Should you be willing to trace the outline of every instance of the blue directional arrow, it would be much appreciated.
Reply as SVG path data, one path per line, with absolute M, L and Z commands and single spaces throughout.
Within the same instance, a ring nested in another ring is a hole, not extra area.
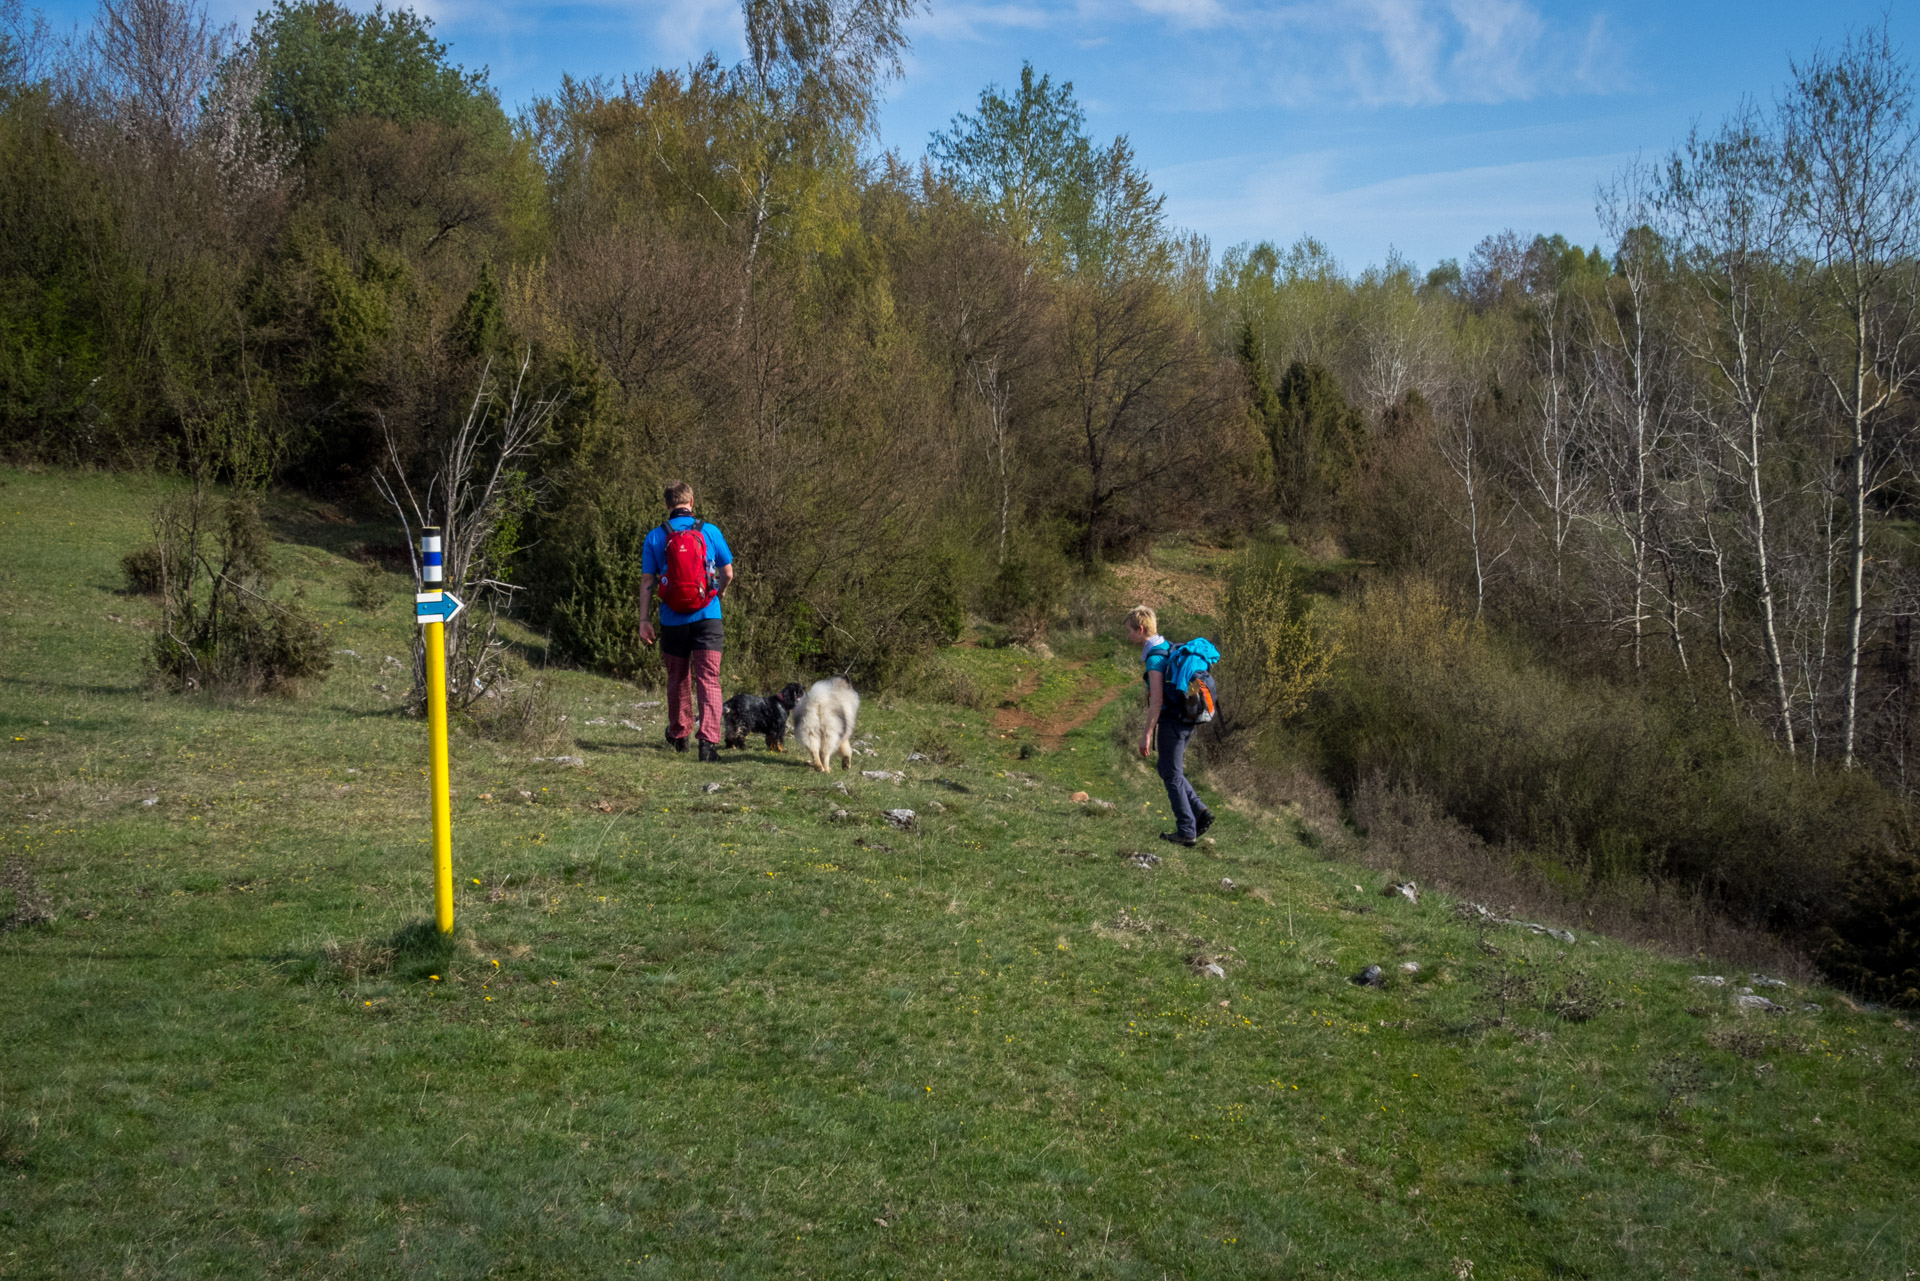
M 464 608 L 464 604 L 451 590 L 437 593 L 421 593 L 416 596 L 416 621 L 421 624 L 436 622 L 446 623 L 452 621 Z

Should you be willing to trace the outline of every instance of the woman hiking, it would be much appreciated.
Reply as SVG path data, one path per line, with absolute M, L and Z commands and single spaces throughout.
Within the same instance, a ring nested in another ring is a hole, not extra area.
M 1185 719 L 1183 698 L 1167 698 L 1165 686 L 1173 646 L 1157 631 L 1156 612 L 1143 604 L 1132 609 L 1127 618 L 1126 633 L 1129 643 L 1140 645 L 1145 671 L 1147 715 L 1138 750 L 1143 758 L 1153 754 L 1158 737 L 1158 772 L 1165 785 L 1176 826 L 1174 832 L 1161 832 L 1161 840 L 1192 848 L 1213 824 L 1214 816 L 1184 775 L 1184 757 L 1188 741 L 1197 725 Z

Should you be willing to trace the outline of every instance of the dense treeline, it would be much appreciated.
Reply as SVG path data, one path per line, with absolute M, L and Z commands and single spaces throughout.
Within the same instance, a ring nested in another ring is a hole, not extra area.
M 749 7 L 750 59 L 563 86 L 509 121 L 482 76 L 460 70 L 414 14 L 282 1 L 244 38 L 211 28 L 188 0 L 112 0 L 84 45 L 53 51 L 13 22 L 4 119 L 6 297 L 0 328 L 7 442 L 49 459 L 175 465 L 361 495 L 380 470 L 424 476 L 505 369 L 552 402 L 551 422 L 502 521 L 523 607 L 575 658 L 627 671 L 646 662 L 632 635 L 636 555 L 666 477 L 687 475 L 753 572 L 742 578 L 733 644 L 754 667 L 847 667 L 881 680 L 955 632 L 969 603 L 1019 618 L 1068 594 L 1068 575 L 1168 528 L 1255 520 L 1265 490 L 1263 442 L 1240 408 L 1239 375 L 1190 301 L 1205 289 L 1203 258 L 1173 235 L 1123 139 L 1095 146 L 1068 88 L 1026 73 L 1012 101 L 990 91 L 921 167 L 869 154 L 873 104 L 901 46 L 902 4 Z
M 901 677 L 975 610 L 1029 634 L 1091 594 L 1095 568 L 1172 529 L 1231 536 L 1280 524 L 1312 555 L 1359 561 L 1369 586 L 1337 610 L 1348 656 L 1285 746 L 1314 754 L 1349 796 L 1377 777 L 1425 790 L 1485 840 L 1521 848 L 1586 884 L 1653 877 L 1808 939 L 1836 929 L 1858 945 L 1831 965 L 1913 987 L 1911 934 L 1859 906 L 1915 896 L 1902 833 L 1920 732 L 1913 689 L 1915 375 L 1920 366 L 1920 169 L 1909 71 L 1877 31 L 1797 65 L 1777 104 L 1696 132 L 1663 161 L 1617 174 L 1600 201 L 1607 246 L 1503 234 L 1424 274 L 1397 258 L 1350 276 L 1313 241 L 1211 250 L 1173 227 L 1124 139 L 1094 140 L 1069 87 L 1027 68 L 934 138 L 921 162 L 874 151 L 874 106 L 897 65 L 912 0 L 746 5 L 747 60 L 564 83 L 513 118 L 408 9 L 356 14 L 328 0 L 280 0 L 245 33 L 213 27 L 195 0 L 107 0 L 86 36 L 59 44 L 8 0 L 0 44 L 0 439 L 15 454 L 69 462 L 174 467 L 248 487 L 272 480 L 349 496 L 447 493 L 450 457 L 486 464 L 484 578 L 575 661 L 639 672 L 632 589 L 662 480 L 686 476 L 747 565 L 729 620 L 737 671 L 852 670 L 868 683 Z

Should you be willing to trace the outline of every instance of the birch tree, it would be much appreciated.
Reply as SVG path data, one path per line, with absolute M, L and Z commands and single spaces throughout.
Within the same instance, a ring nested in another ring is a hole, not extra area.
M 1599 209 L 1603 225 L 1619 247 L 1614 278 L 1592 311 L 1598 403 L 1596 442 L 1603 466 L 1607 502 L 1615 528 L 1624 541 L 1623 564 L 1629 579 L 1625 616 L 1634 671 L 1641 671 L 1645 664 L 1644 641 L 1654 556 L 1655 510 L 1659 501 L 1661 456 L 1671 447 L 1675 413 L 1672 381 L 1667 375 L 1668 350 L 1656 331 L 1655 292 L 1664 268 L 1662 249 L 1651 227 L 1653 174 L 1636 161 L 1602 192 Z
M 1898 450 L 1892 411 L 1896 397 L 1920 374 L 1920 324 L 1916 324 L 1915 258 L 1920 249 L 1920 182 L 1912 77 L 1895 53 L 1885 24 L 1793 66 L 1793 82 L 1782 107 L 1785 163 L 1802 199 L 1799 222 L 1806 250 L 1818 268 L 1818 306 L 1800 320 L 1804 347 L 1829 397 L 1846 455 L 1841 485 L 1848 514 L 1847 581 L 1841 751 L 1844 766 L 1855 764 L 1860 704 L 1859 683 L 1865 628 L 1869 499 L 1883 481 Z
M 1771 458 L 1790 353 L 1786 265 L 1795 206 L 1782 169 L 1778 143 L 1750 106 L 1709 137 L 1696 132 L 1668 160 L 1659 204 L 1685 261 L 1677 292 L 1689 317 L 1678 334 L 1705 381 L 1690 408 L 1709 440 L 1694 456 L 1702 468 L 1718 472 L 1738 486 L 1775 730 L 1791 755 L 1797 747 L 1779 626 L 1770 528 L 1775 500 L 1769 488 Z M 1719 619 L 1724 619 L 1725 558 L 1716 533 L 1706 534 L 1714 565 Z M 1731 656 L 1725 657 L 1732 688 Z

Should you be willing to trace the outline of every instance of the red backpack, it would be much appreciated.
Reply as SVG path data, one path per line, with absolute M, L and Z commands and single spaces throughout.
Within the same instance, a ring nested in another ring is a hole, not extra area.
M 664 566 L 660 587 L 661 599 L 667 607 L 681 614 L 697 613 L 715 598 L 709 570 L 708 551 L 702 523 L 697 520 L 689 528 L 676 531 L 669 524 L 662 527 L 666 535 Z

